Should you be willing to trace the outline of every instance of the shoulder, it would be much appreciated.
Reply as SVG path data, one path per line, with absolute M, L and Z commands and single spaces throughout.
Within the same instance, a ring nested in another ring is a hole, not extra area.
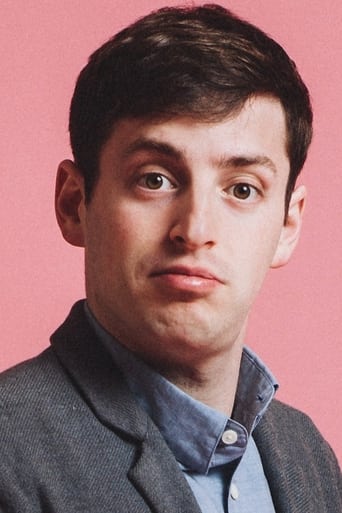
M 67 408 L 66 404 L 69 400 L 70 393 L 65 393 L 65 379 L 53 351 L 49 348 L 37 357 L 22 363 L 0 374 L 0 425 L 1 433 L 0 456 L 0 504 L 8 505 L 8 511 L 40 511 L 38 498 L 38 494 L 30 492 L 31 484 L 35 479 L 42 481 L 37 475 L 50 474 L 49 461 L 53 459 L 54 446 L 48 438 L 54 438 L 58 436 L 58 427 L 61 423 Z M 23 506 L 28 497 L 30 503 L 27 508 Z
M 113 480 L 126 487 L 125 477 L 135 456 L 135 447 L 133 442 L 122 437 L 119 431 L 104 424 L 94 413 L 91 402 L 85 396 L 80 384 L 63 365 L 53 348 L 49 348 L 41 354 L 6 371 L 0 375 L 0 512 L 2 504 L 7 506 L 6 511 L 38 512 L 43 511 L 70 511 L 87 510 L 86 501 L 92 511 L 99 511 L 103 495 L 105 503 L 112 500 L 112 488 Z M 103 402 L 100 402 L 99 409 L 103 408 Z
M 306 445 L 321 445 L 330 452 L 332 452 L 328 444 L 323 437 L 310 417 L 302 411 L 277 400 L 273 400 L 266 413 L 264 421 L 266 426 L 273 431 L 273 435 L 277 432 L 280 437 L 285 440 L 291 441 L 293 446 L 297 443 L 302 445 L 304 440 Z
M 64 369 L 54 351 L 50 346 L 40 354 L 33 358 L 20 363 L 13 367 L 0 373 L 0 411 L 10 405 L 12 409 L 16 403 L 23 403 L 27 405 L 33 401 L 37 401 L 41 402 L 47 399 L 47 393 L 52 395 L 62 388 L 68 385 L 68 380 Z
M 9 400 L 11 405 L 24 400 L 29 403 L 33 400 L 44 400 L 46 388 L 52 391 L 56 388 L 56 384 L 66 383 L 66 374 L 57 351 L 54 349 L 53 344 L 37 356 L 16 365 L 0 374 L 0 409 L 5 407 Z M 75 338 L 80 331 L 80 338 L 86 339 L 84 331 L 87 325 L 83 311 L 83 301 L 79 301 L 73 307 L 70 314 L 56 333 L 66 327 L 69 329 L 71 339 Z M 51 342 L 52 344 L 54 335 L 51 336 Z
M 58 345 L 54 348 L 54 334 L 51 338 L 51 345 L 39 355 L 16 365 L 0 374 L 0 416 L 12 416 L 22 409 L 26 414 L 30 409 L 39 407 L 37 411 L 49 411 L 55 406 L 66 400 L 73 392 L 74 386 L 72 378 L 63 362 L 63 355 L 67 350 L 58 351 Z M 89 335 L 85 333 L 87 326 L 83 313 L 83 302 L 78 302 L 73 308 L 71 313 L 63 324 L 56 332 L 69 330 L 69 339 L 65 340 L 64 331 L 60 337 L 62 342 L 68 349 L 70 339 L 78 338 L 85 341 Z M 79 366 L 82 362 L 82 358 L 79 358 Z
M 260 424 L 257 429 L 261 432 L 264 437 L 268 438 L 280 447 L 287 447 L 287 451 L 294 451 L 298 458 L 301 453 L 316 455 L 323 453 L 329 458 L 336 460 L 332 450 L 315 425 L 311 418 L 305 413 L 278 400 L 273 400 Z
M 7 450 L 14 445 L 10 442 L 15 440 L 17 445 L 22 441 L 25 446 L 29 438 L 37 438 L 41 432 L 48 428 L 47 423 L 54 424 L 58 417 L 62 418 L 65 411 L 70 409 L 77 399 L 78 395 L 65 372 L 51 348 L 49 348 L 36 357 L 22 363 L 0 374 L 0 419 L 2 439 L 8 442 Z
M 25 402 L 26 404 L 37 398 L 37 391 L 41 401 L 44 397 L 44 391 L 48 388 L 53 388 L 53 384 L 58 378 L 58 374 L 63 375 L 55 355 L 50 347 L 39 355 L 29 360 L 23 362 L 5 371 L 0 374 L 0 411 L 5 409 L 9 406 L 13 407 L 16 403 Z
M 255 430 L 254 435 L 268 480 L 273 487 L 273 495 L 276 503 L 282 504 L 282 500 L 310 504 L 310 508 L 305 509 L 305 511 L 313 511 L 314 505 L 317 510 L 332 512 L 341 511 L 342 501 L 341 493 L 342 489 L 341 472 L 335 454 L 309 417 L 304 413 L 279 401 L 274 400 Z
M 282 426 L 294 425 L 298 428 L 302 427 L 306 429 L 312 429 L 315 433 L 319 433 L 315 427 L 313 422 L 309 416 L 300 410 L 293 407 L 282 402 L 278 400 L 273 400 L 270 405 L 267 411 L 266 415 L 267 421 L 276 424 L 277 426 L 284 425 Z

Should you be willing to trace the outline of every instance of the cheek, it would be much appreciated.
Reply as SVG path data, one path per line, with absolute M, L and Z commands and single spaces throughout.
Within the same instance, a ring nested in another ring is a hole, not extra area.
M 138 239 L 139 227 L 139 217 L 133 212 L 129 210 L 121 208 L 117 205 L 115 208 L 111 207 L 103 208 L 99 211 L 93 213 L 89 222 L 89 228 L 88 232 L 91 238 L 91 242 L 96 244 L 99 250 L 105 247 L 115 247 L 120 251 L 123 245 L 129 244 L 130 241 Z
M 123 244 L 138 247 L 153 247 L 156 243 L 160 243 L 167 236 L 170 216 L 168 209 L 154 206 L 137 204 L 137 205 L 126 206 L 123 208 L 118 208 L 113 215 L 114 222 L 112 231 L 116 233 L 118 238 Z
M 275 252 L 277 248 L 281 232 L 281 226 L 276 226 L 274 230 L 270 231 L 271 230 L 265 229 L 261 234 L 260 232 L 259 237 L 255 238 L 253 242 L 255 259 L 259 267 L 265 267 L 266 269 L 270 266 Z
M 237 258 L 241 272 L 244 276 L 241 276 L 242 280 L 245 277 L 246 282 L 250 280 L 251 283 L 255 282 L 257 289 L 261 284 L 265 275 L 270 267 L 278 244 L 282 228 L 282 218 L 278 215 L 275 219 L 264 217 L 251 225 L 248 231 L 244 231 L 243 226 L 239 232 L 239 254 Z
M 155 253 L 160 244 L 159 224 L 156 223 L 156 217 L 153 221 L 144 213 L 135 208 L 117 208 L 110 212 L 110 217 L 101 221 L 101 228 L 95 236 L 97 240 L 96 245 L 98 253 L 98 258 L 102 259 L 102 265 L 107 268 L 111 274 L 121 275 L 120 279 L 130 279 L 128 276 L 134 277 L 145 264 Z

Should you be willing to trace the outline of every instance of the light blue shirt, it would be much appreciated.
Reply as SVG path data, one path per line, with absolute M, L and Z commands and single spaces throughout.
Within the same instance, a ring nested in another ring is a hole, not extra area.
M 102 328 L 86 306 L 86 312 L 100 340 L 109 348 L 114 360 L 124 375 L 129 387 L 142 407 L 150 416 L 157 425 L 179 464 L 196 498 L 203 513 L 275 513 L 269 488 L 263 469 L 259 453 L 251 434 L 269 405 L 278 385 L 272 374 L 256 355 L 249 348 L 244 348 L 242 358 L 234 408 L 231 418 L 192 398 L 152 369 L 124 347 Z

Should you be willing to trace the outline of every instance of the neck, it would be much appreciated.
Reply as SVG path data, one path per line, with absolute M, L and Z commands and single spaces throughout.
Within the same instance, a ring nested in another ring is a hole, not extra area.
M 242 346 L 234 346 L 229 352 L 224 355 L 220 354 L 201 362 L 186 366 L 184 364 L 171 366 L 169 361 L 167 365 L 155 367 L 157 371 L 170 381 L 189 395 L 212 408 L 225 414 L 231 416 L 234 404 L 239 374 L 242 350 Z

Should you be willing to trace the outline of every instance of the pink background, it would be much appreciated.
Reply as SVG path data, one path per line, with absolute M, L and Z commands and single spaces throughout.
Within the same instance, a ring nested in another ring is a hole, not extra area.
M 0 174 L 1 178 L 0 227 L 0 327 L 1 331 L 0 370 L 34 355 L 47 346 L 49 335 L 65 317 L 73 301 L 84 295 L 82 251 L 67 245 L 59 234 L 54 217 L 53 196 L 55 170 L 59 160 L 70 156 L 67 128 L 68 108 L 76 76 L 92 51 L 120 28 L 151 9 L 166 5 L 162 0 L 67 0 L 24 1 L 2 0 L 0 8 L 1 45 L 0 118 Z M 271 367 L 281 383 L 278 397 L 309 413 L 342 460 L 341 414 L 342 408 L 341 336 L 342 330 L 342 228 L 342 145 L 341 141 L 342 99 L 342 2 L 338 0 L 319 1 L 311 0 L 222 0 L 222 4 L 257 24 L 278 40 L 295 60 L 312 93 L 315 115 L 315 138 L 302 179 L 310 189 L 302 238 L 292 262 L 284 269 L 271 271 L 252 316 L 247 343 L 256 349 Z M 168 5 L 180 3 L 169 0 Z

